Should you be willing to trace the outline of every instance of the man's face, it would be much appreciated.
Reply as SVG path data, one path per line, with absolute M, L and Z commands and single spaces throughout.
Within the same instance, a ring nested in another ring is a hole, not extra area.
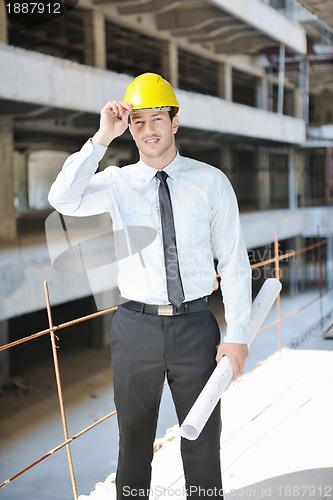
M 140 153 L 140 157 L 145 163 L 150 164 L 152 159 L 165 158 L 167 162 L 173 159 L 175 152 L 175 145 L 174 134 L 178 131 L 179 121 L 177 115 L 171 120 L 167 111 L 146 112 L 141 113 L 136 113 L 131 116 L 130 131 Z

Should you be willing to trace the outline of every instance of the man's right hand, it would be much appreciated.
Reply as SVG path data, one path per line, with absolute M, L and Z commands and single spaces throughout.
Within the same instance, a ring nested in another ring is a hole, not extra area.
M 99 129 L 93 137 L 92 142 L 106 147 L 117 137 L 123 134 L 128 127 L 129 121 L 129 116 L 132 110 L 132 105 L 124 103 L 120 101 L 113 101 L 108 103 L 101 109 L 100 120 L 100 125 Z

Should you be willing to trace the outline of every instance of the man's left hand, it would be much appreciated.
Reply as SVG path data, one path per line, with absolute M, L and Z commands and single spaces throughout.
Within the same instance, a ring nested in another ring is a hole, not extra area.
M 216 359 L 217 363 L 220 361 L 223 356 L 227 356 L 230 362 L 233 371 L 233 375 L 232 379 L 234 380 L 242 373 L 246 360 L 248 356 L 248 349 L 247 344 L 243 344 L 223 342 L 219 347 L 217 351 Z

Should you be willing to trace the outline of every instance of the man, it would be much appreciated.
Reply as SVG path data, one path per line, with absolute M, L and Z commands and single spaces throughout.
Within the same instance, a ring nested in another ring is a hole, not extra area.
M 136 78 L 127 88 L 123 102 L 113 101 L 105 105 L 101 112 L 99 129 L 80 151 L 70 156 L 50 190 L 49 202 L 64 215 L 83 216 L 111 212 L 114 229 L 147 226 L 156 229 L 156 239 L 138 254 L 119 261 L 118 285 L 123 299 L 112 322 L 111 343 L 114 390 L 120 437 L 116 482 L 118 499 L 138 496 L 148 499 L 151 476 L 151 465 L 158 412 L 165 376 L 168 380 L 180 425 L 184 419 L 221 357 L 227 355 L 231 363 L 234 380 L 241 373 L 248 354 L 246 330 L 251 308 L 251 271 L 241 231 L 237 203 L 233 190 L 225 175 L 217 168 L 182 156 L 176 151 L 175 136 L 179 126 L 179 105 L 171 85 L 159 75 L 147 73 Z M 220 460 L 220 407 L 218 404 L 198 439 L 193 442 L 182 438 L 181 449 L 187 493 L 192 499 L 207 495 L 223 499 Z M 112 141 L 123 134 L 128 127 L 141 156 L 138 163 L 121 168 L 109 167 L 95 175 L 99 162 Z M 210 311 L 208 298 L 213 291 L 216 277 L 215 262 L 220 276 L 227 326 L 226 335 L 221 345 L 218 325 Z

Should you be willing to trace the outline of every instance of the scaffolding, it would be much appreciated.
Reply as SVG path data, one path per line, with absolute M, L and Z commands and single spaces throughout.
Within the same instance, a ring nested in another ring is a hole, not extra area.
M 0 352 L 14 347 L 20 344 L 31 341 L 46 335 L 50 336 L 58 397 L 59 401 L 59 408 L 62 422 L 64 437 L 64 441 L 24 468 L 18 471 L 8 478 L 0 483 L 0 489 L 8 486 L 21 476 L 35 467 L 61 449 L 66 448 L 69 471 L 71 480 L 74 500 L 78 500 L 78 494 L 70 445 L 77 439 L 116 414 L 116 411 L 112 411 L 79 432 L 69 437 L 67 423 L 66 412 L 63 395 L 63 391 L 56 344 L 58 333 L 72 325 L 88 321 L 94 318 L 114 312 L 117 308 L 116 306 L 77 318 L 58 325 L 53 324 L 51 305 L 47 281 L 43 283 L 49 327 L 43 330 L 9 343 L 0 346 Z M 278 350 L 282 351 L 282 323 L 291 317 L 300 313 L 317 301 L 319 301 L 321 311 L 319 325 L 323 333 L 324 328 L 323 295 L 333 288 L 323 289 L 323 282 L 321 248 L 329 242 L 332 238 L 321 239 L 318 237 L 317 242 L 298 250 L 287 251 L 281 255 L 279 248 L 279 243 L 278 236 L 275 234 L 273 257 L 251 265 L 252 269 L 261 268 L 265 266 L 273 266 L 272 272 L 275 278 L 280 279 L 283 285 L 283 280 L 281 276 L 281 262 L 311 251 L 316 251 L 317 257 L 319 295 L 310 302 L 284 316 L 281 315 L 281 306 L 280 293 L 276 301 L 276 306 L 277 320 L 260 329 L 257 333 L 261 333 L 274 327 L 277 327 Z

